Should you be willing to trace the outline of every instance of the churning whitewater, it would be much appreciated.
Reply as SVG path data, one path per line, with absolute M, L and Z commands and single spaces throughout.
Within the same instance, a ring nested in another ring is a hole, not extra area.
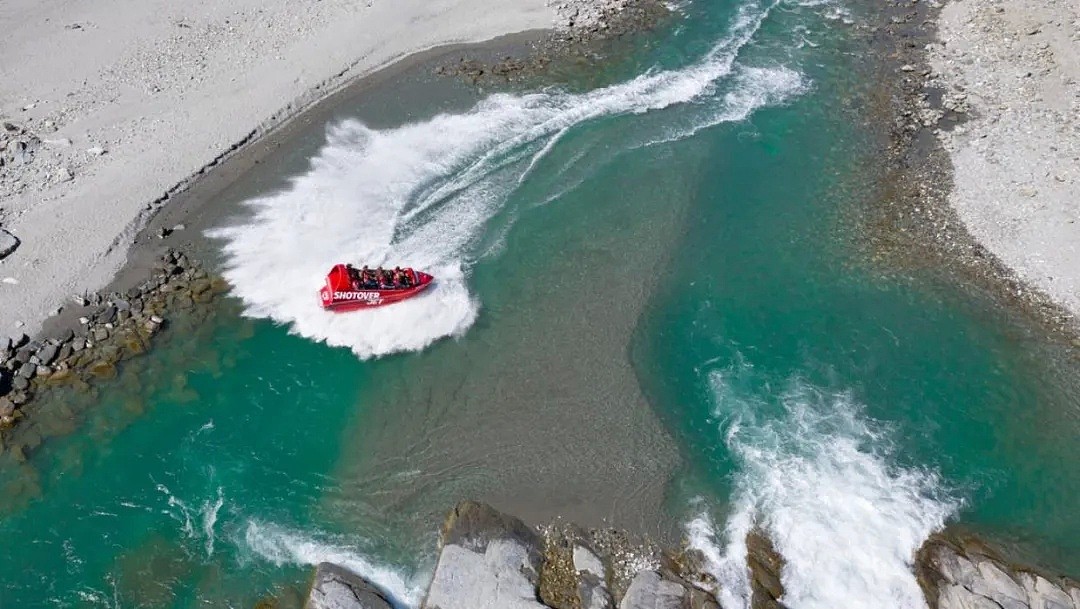
M 520 203 L 511 195 L 566 133 L 587 122 L 669 109 L 673 114 L 633 142 L 618 142 L 622 150 L 683 138 L 711 125 L 745 119 L 758 107 L 781 103 L 805 87 L 801 75 L 791 68 L 740 66 L 736 61 L 739 51 L 750 42 L 776 3 L 743 5 L 727 36 L 699 61 L 680 70 L 654 70 L 626 82 L 578 95 L 555 91 L 523 95 L 494 94 L 464 114 L 441 114 L 427 121 L 379 131 L 351 119 L 328 127 L 327 142 L 304 174 L 294 178 L 285 190 L 246 202 L 254 216 L 244 224 L 210 231 L 210 236 L 224 240 L 225 276 L 245 305 L 245 314 L 289 325 L 292 332 L 335 346 L 348 347 L 361 358 L 422 349 L 440 338 L 462 334 L 475 320 L 480 305 L 467 286 L 468 267 L 479 256 L 488 221 L 503 213 L 509 222 Z M 416 267 L 436 276 L 434 287 L 417 298 L 387 307 L 350 314 L 323 312 L 315 295 L 329 267 L 345 261 L 361 264 Z M 548 194 L 547 201 L 566 191 L 564 185 Z
M 782 575 L 785 605 L 794 609 L 834 609 L 842 607 L 888 607 L 896 609 L 924 609 L 927 603 L 911 569 L 916 551 L 932 532 L 939 529 L 960 504 L 943 490 L 940 478 L 934 471 L 897 465 L 887 424 L 867 419 L 850 395 L 826 392 L 796 380 L 779 396 L 755 397 L 749 387 L 754 384 L 752 366 L 741 361 L 730 369 L 709 371 L 707 378 L 715 406 L 713 416 L 723 430 L 726 445 L 738 464 L 735 493 L 724 531 L 719 533 L 707 513 L 687 525 L 691 545 L 703 551 L 722 587 L 726 607 L 749 607 L 749 576 L 746 564 L 746 534 L 757 526 L 767 534 L 786 563 Z
M 292 530 L 275 524 L 250 519 L 237 542 L 238 546 L 247 550 L 255 557 L 280 565 L 288 564 L 314 566 L 322 562 L 330 562 L 362 574 L 376 585 L 399 605 L 413 607 L 418 606 L 424 591 L 423 581 L 429 577 L 428 573 L 420 573 L 411 578 L 404 577 L 399 571 L 372 561 L 356 551 L 358 539 L 335 539 L 328 536 Z

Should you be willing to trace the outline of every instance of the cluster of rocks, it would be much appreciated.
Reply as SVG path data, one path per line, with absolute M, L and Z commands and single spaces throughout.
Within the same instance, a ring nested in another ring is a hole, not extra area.
M 518 81 L 543 74 L 555 62 L 584 59 L 590 63 L 618 52 L 615 43 L 632 34 L 650 31 L 673 13 L 670 8 L 658 0 L 554 0 L 549 4 L 556 13 L 556 28 L 550 37 L 534 46 L 527 55 L 519 57 L 508 56 L 493 60 L 467 57 L 436 67 L 435 74 L 465 78 L 475 84 L 491 81 L 498 82 Z
M 623 533 L 607 530 L 585 530 L 569 525 L 534 528 L 483 503 L 464 501 L 449 513 L 440 534 L 440 555 L 421 609 L 474 609 L 482 607 L 508 609 L 723 609 L 714 593 L 724 585 L 705 572 L 703 556 L 693 550 L 665 551 L 647 543 L 632 543 Z M 1047 576 L 1030 569 L 1010 565 L 985 544 L 971 538 L 961 540 L 935 535 L 924 544 L 915 558 L 915 573 L 931 609 L 1080 609 L 1080 584 L 1067 578 Z M 305 609 L 389 609 L 399 602 L 362 577 L 329 562 L 317 566 Z M 784 563 L 765 534 L 756 530 L 747 535 L 747 563 L 751 585 L 750 609 L 784 609 L 782 577 Z
M 1064 577 L 1045 576 L 1030 569 L 1012 566 L 990 547 L 975 539 L 948 539 L 942 536 L 934 536 L 924 544 L 916 561 L 919 581 L 931 606 L 940 609 L 1080 609 L 1080 583 Z
M 945 120 L 935 134 L 949 154 L 955 173 L 948 204 L 956 209 L 967 230 L 1001 262 L 999 271 L 1011 291 L 1040 306 L 1053 322 L 1067 321 L 1067 314 L 1056 315 L 1044 295 L 1080 314 L 1080 261 L 1071 246 L 1080 236 L 1075 195 L 1076 185 L 1080 180 L 1080 62 L 1077 27 L 1080 22 L 1080 4 L 1050 0 L 1020 0 L 1016 2 L 983 1 L 948 5 L 938 19 L 939 41 L 927 46 L 931 68 L 925 75 L 926 90 L 941 92 L 943 110 L 948 114 L 962 111 L 969 119 L 959 126 Z
M 441 551 L 422 609 L 475 609 L 483 607 L 506 609 L 706 609 L 720 609 L 712 594 L 691 584 L 682 573 L 679 561 L 648 545 L 635 546 L 624 536 L 614 531 L 587 531 L 571 526 L 556 526 L 537 529 L 481 503 L 464 501 L 449 513 L 440 535 Z M 361 577 L 327 563 L 317 566 L 306 609 L 391 609 L 393 600 Z
M 979 239 L 973 235 L 951 200 L 957 182 L 948 143 L 970 131 L 971 125 L 985 122 L 972 97 L 972 92 L 947 80 L 931 63 L 931 57 L 945 46 L 935 38 L 943 4 L 939 2 L 911 2 L 907 0 L 890 0 L 884 7 L 889 16 L 884 25 L 871 28 L 875 46 L 882 56 L 880 81 L 886 102 L 882 109 L 888 117 L 889 140 L 884 164 L 886 171 L 879 205 L 868 213 L 862 233 L 872 250 L 870 256 L 894 268 L 932 268 L 955 277 L 957 281 L 998 296 L 1003 302 L 1080 348 L 1080 329 L 1074 316 L 1040 290 L 1032 288 Z M 989 0 L 985 3 L 993 15 L 1000 15 L 1004 5 Z M 1028 58 L 1039 65 L 1046 58 L 1041 55 Z M 1017 32 L 1015 37 L 1031 37 L 1030 32 Z
M 619 35 L 637 29 L 646 24 L 651 25 L 659 15 L 667 14 L 669 10 L 661 2 L 637 0 L 549 0 L 549 6 L 555 11 L 557 28 L 569 37 L 597 37 Z
M 48 388 L 66 385 L 85 389 L 96 379 L 111 379 L 117 375 L 117 363 L 143 353 L 149 348 L 151 340 L 164 325 L 167 312 L 193 307 L 198 303 L 207 303 L 228 288 L 224 281 L 210 276 L 182 253 L 169 251 L 161 257 L 161 266 L 149 279 L 121 293 L 76 295 L 72 297 L 75 313 L 82 312 L 76 323 L 52 338 L 32 339 L 26 335 L 0 340 L 0 430 L 15 425 L 22 416 L 22 408 L 38 393 Z

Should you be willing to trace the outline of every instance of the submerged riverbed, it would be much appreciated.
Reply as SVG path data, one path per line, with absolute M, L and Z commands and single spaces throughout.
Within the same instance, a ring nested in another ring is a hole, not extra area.
M 922 600 L 906 561 L 930 531 L 953 522 L 1008 544 L 1024 559 L 1080 575 L 1077 373 L 1061 348 L 984 296 L 968 293 L 929 272 L 905 278 L 866 263 L 849 218 L 879 197 L 874 158 L 885 143 L 866 102 L 873 90 L 867 40 L 859 32 L 876 17 L 837 3 L 728 1 L 690 2 L 661 40 L 587 75 L 561 70 L 568 84 L 493 92 L 430 76 L 430 65 L 417 67 L 335 108 L 328 122 L 304 130 L 218 197 L 228 217 L 214 221 L 210 244 L 235 292 L 201 321 L 177 319 L 151 354 L 124 364 L 119 377 L 90 392 L 51 395 L 71 415 L 61 429 L 23 430 L 53 436 L 25 462 L 0 454 L 0 570 L 0 602 L 67 607 L 252 606 L 264 597 L 297 607 L 312 563 L 331 559 L 375 580 L 405 605 L 419 602 L 431 567 L 439 518 L 457 499 L 480 498 L 538 523 L 558 515 L 589 525 L 609 524 L 672 543 L 685 534 L 707 553 L 736 605 L 743 588 L 741 533 L 755 521 L 770 533 L 788 565 L 785 582 L 790 607 L 918 607 Z M 379 311 L 338 317 L 320 312 L 314 292 L 329 265 L 340 260 L 430 268 L 440 281 L 425 297 Z

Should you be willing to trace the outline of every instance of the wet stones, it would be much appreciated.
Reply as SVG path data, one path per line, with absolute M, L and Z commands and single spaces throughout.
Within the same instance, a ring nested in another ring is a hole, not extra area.
M 41 348 L 41 350 L 37 352 L 37 357 L 41 365 L 46 366 L 50 365 L 56 358 L 59 353 L 59 347 L 55 344 L 48 344 Z
M 95 318 L 96 321 L 102 324 L 106 324 L 110 323 L 116 319 L 117 310 L 117 306 L 108 306 L 100 312 Z
M 760 529 L 754 529 L 747 536 L 747 563 L 751 577 L 751 609 L 776 609 L 783 607 L 778 600 L 783 597 L 784 591 L 780 576 L 783 568 L 783 559 L 775 549 L 770 539 Z
M 99 379 L 111 379 L 116 377 L 118 372 L 114 363 L 106 361 L 96 361 L 89 368 L 90 374 Z
M 720 609 L 712 593 L 694 586 L 661 559 L 662 552 L 651 545 L 630 543 L 624 534 L 610 530 L 584 530 L 572 525 L 554 524 L 537 530 L 484 504 L 468 501 L 458 505 L 448 516 L 441 535 L 441 552 L 427 596 L 421 607 L 447 609 L 455 607 L 513 607 L 517 609 Z
M 549 5 L 556 14 L 555 29 L 547 39 L 537 44 L 527 56 L 479 60 L 463 57 L 456 61 L 438 67 L 435 71 L 439 75 L 460 77 L 472 83 L 521 81 L 542 73 L 553 63 L 567 59 L 592 63 L 606 56 L 624 51 L 617 42 L 631 35 L 652 30 L 675 13 L 666 2 L 659 0 L 549 0 Z
M 87 293 L 71 297 L 75 305 L 87 308 L 78 319 L 78 326 L 64 328 L 51 339 L 33 340 L 25 334 L 11 338 L 0 338 L 0 397 L 15 408 L 9 419 L 0 416 L 0 430 L 15 425 L 20 417 L 20 408 L 34 398 L 39 390 L 60 386 L 73 387 L 82 391 L 91 391 L 90 383 L 117 378 L 121 362 L 144 353 L 151 347 L 150 339 L 166 327 L 166 312 L 182 308 L 193 309 L 211 302 L 215 296 L 225 292 L 228 286 L 222 279 L 210 276 L 184 255 L 170 250 L 162 258 L 159 265 L 147 279 L 121 293 Z

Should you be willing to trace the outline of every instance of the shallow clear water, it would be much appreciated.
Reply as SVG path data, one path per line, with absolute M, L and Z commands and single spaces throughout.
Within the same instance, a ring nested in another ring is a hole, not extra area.
M 94 392 L 56 395 L 50 417 L 22 433 L 53 436 L 24 463 L 0 454 L 0 604 L 133 607 L 251 606 L 267 596 L 298 607 L 311 563 L 335 559 L 372 578 L 407 606 L 419 600 L 433 559 L 438 518 L 457 499 L 477 496 L 536 521 L 563 514 L 588 524 L 610 523 L 674 542 L 684 531 L 707 552 L 734 603 L 745 591 L 739 541 L 752 522 L 768 529 L 789 564 L 784 576 L 791 607 L 921 606 L 907 563 L 924 536 L 947 521 L 976 528 L 1014 546 L 1023 556 L 1078 574 L 1075 519 L 1080 509 L 1075 378 L 1053 346 L 994 304 L 927 275 L 901 280 L 865 263 L 844 218 L 875 199 L 874 153 L 881 143 L 859 108 L 870 84 L 863 43 L 849 24 L 867 18 L 833 3 L 728 1 L 688 3 L 684 19 L 657 44 L 560 88 L 490 95 L 412 75 L 403 77 L 432 98 L 389 111 L 386 92 L 347 102 L 329 124 L 302 135 L 221 197 L 252 203 L 214 234 L 235 295 L 204 321 L 178 319 L 152 355 L 125 364 L 119 377 Z M 345 258 L 433 268 L 441 283 L 425 297 L 369 315 L 333 316 L 318 311 L 314 291 L 329 264 Z

